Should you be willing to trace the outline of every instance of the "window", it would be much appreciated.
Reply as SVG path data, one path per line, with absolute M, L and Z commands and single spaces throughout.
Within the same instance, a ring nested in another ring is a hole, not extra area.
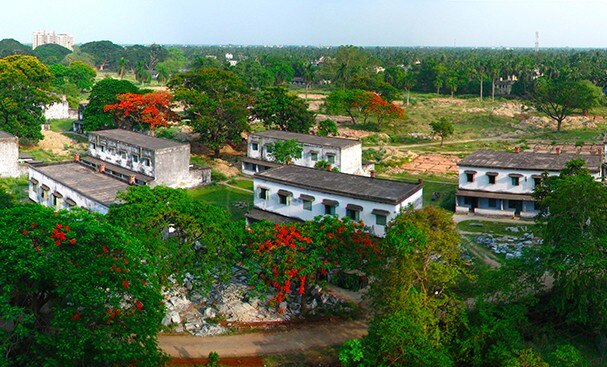
M 493 208 L 497 207 L 497 200 L 495 199 L 490 199 L 492 198 L 488 199 L 488 206 Z
M 140 159 L 139 155 L 137 154 L 133 154 L 132 157 L 134 163 L 138 163 Z
M 278 196 L 279 198 L 279 203 L 282 205 L 289 205 L 289 198 L 288 196 L 279 194 Z
M 327 154 L 326 157 L 327 157 L 327 161 L 331 164 L 334 164 L 335 162 L 335 155 L 333 154 Z
M 534 180 L 534 186 L 538 186 L 541 185 L 542 181 L 542 179 L 538 177 L 535 177 Z
M 101 145 L 100 148 L 101 152 L 105 152 L 106 151 L 106 147 L 103 145 Z
M 116 152 L 115 148 L 109 148 L 109 154 L 114 155 Z
M 360 219 L 360 212 L 356 210 L 348 209 L 346 209 L 346 216 L 353 220 L 354 221 L 359 221 Z
M 325 208 L 325 215 L 335 215 L 335 206 L 325 204 L 324 206 Z
M 95 143 L 91 143 L 90 145 L 92 150 L 95 150 L 96 148 L 96 144 Z
M 122 159 L 127 159 L 127 152 L 125 151 L 120 151 L 120 155 Z
M 151 165 L 151 160 L 148 158 L 144 158 L 143 160 L 143 164 L 148 167 L 152 166 Z
M 273 146 L 271 145 L 267 145 L 265 146 L 266 148 L 266 153 L 270 154 L 273 153 Z
M 385 226 L 387 223 L 387 216 L 385 215 L 377 214 L 375 215 L 376 219 L 376 225 Z
M 267 200 L 269 196 L 269 189 L 265 188 L 259 188 L 258 197 L 258 198 L 263 200 Z
M 495 184 L 496 180 L 496 176 L 494 175 L 488 175 L 488 183 L 491 184 Z
M 466 182 L 470 182 L 468 183 L 474 182 L 474 174 L 470 173 L 466 173 Z
M 318 153 L 316 152 L 310 152 L 310 157 L 312 161 L 318 161 Z
M 520 178 L 518 177 L 511 177 L 511 181 L 513 186 L 519 186 L 520 182 Z
M 312 209 L 312 201 L 307 200 L 303 200 L 303 209 L 306 210 L 311 211 Z

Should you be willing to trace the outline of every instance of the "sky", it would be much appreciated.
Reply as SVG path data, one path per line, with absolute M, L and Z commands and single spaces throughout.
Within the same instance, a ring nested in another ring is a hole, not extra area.
M 338 46 L 348 44 L 360 46 L 448 46 L 469 47 L 534 47 L 535 31 L 539 32 L 540 47 L 607 48 L 607 33 L 604 29 L 607 12 L 607 0 L 171 0 L 23 0 L 4 2 L 0 18 L 0 38 L 14 38 L 23 43 L 31 43 L 32 33 L 38 29 L 73 34 L 77 43 L 106 39 L 121 44 L 205 44 Z

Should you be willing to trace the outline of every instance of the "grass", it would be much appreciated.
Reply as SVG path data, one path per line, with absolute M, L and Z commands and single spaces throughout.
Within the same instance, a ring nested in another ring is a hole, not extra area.
M 241 179 L 231 179 L 231 180 L 227 182 L 231 185 L 239 187 L 243 189 L 252 191 L 253 189 L 253 182 L 251 179 L 243 178 Z
M 461 231 L 468 232 L 487 234 L 502 236 L 516 236 L 528 232 L 537 232 L 541 229 L 533 222 L 522 224 L 509 223 L 492 221 L 465 220 L 457 224 L 457 229 Z M 517 228 L 519 232 L 508 231 L 506 228 Z
M 189 191 L 192 200 L 198 201 L 226 208 L 227 210 L 231 212 L 234 219 L 243 219 L 245 214 L 253 205 L 253 195 L 250 193 L 223 185 L 211 185 L 197 188 Z
M 269 367 L 293 367 L 316 366 L 324 366 L 328 367 L 335 366 L 340 366 L 339 358 L 339 346 L 334 347 L 327 347 L 310 350 L 304 353 L 299 354 L 279 355 L 264 357 L 264 366 Z
M 71 159 L 68 155 L 58 155 L 49 151 L 39 148 L 25 147 L 21 146 L 20 151 L 31 155 L 37 160 L 45 162 L 57 162 L 69 160 Z
M 416 175 L 404 173 L 396 175 L 381 175 L 381 176 L 389 179 L 405 181 L 415 183 L 420 179 L 424 180 L 423 185 L 423 206 L 436 206 L 441 207 L 447 210 L 454 211 L 455 201 L 455 192 L 457 189 L 457 176 L 455 176 Z M 440 194 L 438 198 L 432 201 L 433 193 L 438 193 Z
M 4 191 L 13 196 L 20 202 L 24 202 L 28 200 L 28 181 L 27 177 L 23 176 L 18 178 L 0 178 L 0 191 Z
M 51 132 L 52 131 L 61 133 L 67 131 L 71 131 L 73 126 L 73 119 L 59 119 L 55 120 L 49 120 Z

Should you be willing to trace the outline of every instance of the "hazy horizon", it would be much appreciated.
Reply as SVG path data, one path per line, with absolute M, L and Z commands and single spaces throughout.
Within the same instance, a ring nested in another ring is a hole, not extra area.
M 220 3 L 212 0 L 184 0 L 166 1 L 160 0 L 104 1 L 100 7 L 99 2 L 68 0 L 57 0 L 51 5 L 43 0 L 31 0 L 18 3 L 5 4 L 0 19 L 3 25 L 0 38 L 13 38 L 23 43 L 31 44 L 33 31 L 42 30 L 73 34 L 77 44 L 106 39 L 119 44 L 149 44 L 275 46 L 281 45 L 323 47 L 344 45 L 392 47 L 534 48 L 536 32 L 540 33 L 540 48 L 607 48 L 607 37 L 603 37 L 600 28 L 607 10 L 607 3 L 595 0 L 377 0 L 372 2 L 361 0 L 312 0 L 305 2 L 293 0 L 226 0 Z

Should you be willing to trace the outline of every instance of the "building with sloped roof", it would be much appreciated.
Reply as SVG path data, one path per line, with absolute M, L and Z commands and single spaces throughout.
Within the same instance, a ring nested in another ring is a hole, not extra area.
M 422 207 L 422 182 L 412 183 L 360 176 L 291 165 L 285 165 L 280 167 L 254 174 L 254 209 L 248 212 L 246 216 L 249 223 L 261 220 L 276 222 L 295 221 L 309 221 L 320 215 L 334 215 L 340 218 L 349 217 L 353 220 L 362 222 L 369 227 L 372 233 L 378 236 L 384 236 L 386 226 L 401 210 L 410 206 L 417 209 Z
M 568 162 L 574 159 L 582 159 L 593 176 L 598 180 L 602 178 L 602 171 L 603 157 L 601 153 L 595 154 L 556 153 L 521 152 L 517 147 L 515 152 L 499 152 L 491 150 L 479 150 L 466 157 L 459 162 L 459 182 L 456 197 L 456 212 L 489 215 L 517 216 L 530 218 L 536 216 L 539 210 L 532 195 L 535 187 L 541 183 L 543 175 L 553 176 L 558 175 Z

